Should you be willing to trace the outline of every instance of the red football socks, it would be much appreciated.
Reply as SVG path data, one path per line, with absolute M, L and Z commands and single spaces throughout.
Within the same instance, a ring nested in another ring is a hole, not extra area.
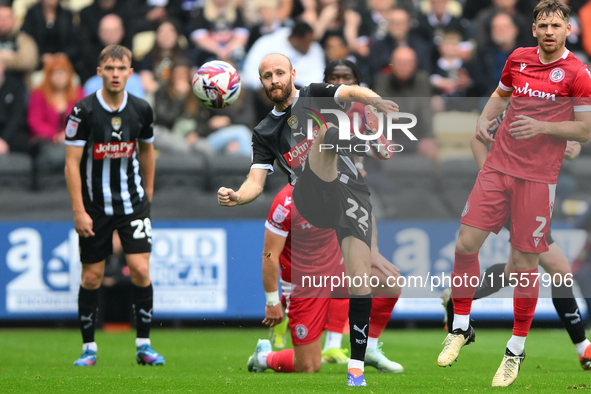
M 343 333 L 348 319 L 348 311 L 349 299 L 330 299 L 329 312 L 328 320 L 326 328 L 327 331 L 339 333 Z
M 371 313 L 369 331 L 368 337 L 373 338 L 379 338 L 381 334 L 386 327 L 387 324 L 390 319 L 393 309 L 399 298 L 397 297 L 394 298 L 390 297 L 391 298 L 373 298 L 372 308 Z
M 513 335 L 517 336 L 526 337 L 529 331 L 534 314 L 538 299 L 539 291 L 539 279 L 536 274 L 538 273 L 538 268 L 522 271 L 516 271 L 519 282 L 518 283 L 514 290 L 514 322 Z
M 455 260 L 452 275 L 452 296 L 454 304 L 454 313 L 460 315 L 469 315 L 471 310 L 472 301 L 480 279 L 480 270 L 478 257 L 478 253 L 472 254 L 461 254 L 455 251 Z
M 287 349 L 277 352 L 270 352 L 267 357 L 267 366 L 277 372 L 295 372 L 294 363 L 294 349 Z

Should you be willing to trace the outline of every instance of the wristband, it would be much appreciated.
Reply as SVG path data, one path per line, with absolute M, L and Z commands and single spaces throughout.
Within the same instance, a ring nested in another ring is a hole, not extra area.
M 269 306 L 275 306 L 279 304 L 280 302 L 278 291 L 273 291 L 275 292 L 265 292 L 266 300 L 266 305 Z
M 364 170 L 364 166 L 363 162 L 357 162 L 356 161 L 355 166 L 358 170 Z

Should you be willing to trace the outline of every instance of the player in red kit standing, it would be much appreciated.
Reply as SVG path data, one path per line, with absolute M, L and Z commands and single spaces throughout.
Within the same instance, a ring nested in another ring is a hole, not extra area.
M 474 341 L 475 335 L 469 322 L 472 299 L 480 276 L 478 252 L 491 231 L 498 233 L 510 215 L 511 219 L 511 253 L 517 280 L 514 292 L 514 328 L 502 362 L 492 381 L 492 386 L 508 386 L 515 381 L 525 355 L 524 346 L 534 313 L 539 292 L 538 271 L 539 254 L 548 251 L 547 234 L 553 209 L 556 183 L 568 139 L 586 143 L 591 135 L 591 76 L 587 67 L 565 47 L 566 36 L 570 34 L 571 27 L 568 20 L 571 9 L 559 0 L 541 0 L 534 10 L 532 31 L 538 42 L 538 47 L 518 48 L 512 53 L 507 61 L 498 87 L 489 100 L 477 122 L 476 138 L 485 144 L 495 141 L 463 211 L 452 273 L 452 290 L 454 306 L 453 330 L 446 338 L 444 348 L 438 358 L 438 364 L 444 367 L 454 362 L 463 346 Z M 505 110 L 510 99 L 511 105 L 493 140 L 487 130 L 496 124 L 495 118 Z

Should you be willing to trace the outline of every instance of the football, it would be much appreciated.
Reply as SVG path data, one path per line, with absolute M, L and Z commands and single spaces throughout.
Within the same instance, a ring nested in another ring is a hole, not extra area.
M 215 109 L 224 108 L 234 103 L 240 94 L 241 86 L 240 78 L 236 69 L 231 65 L 222 61 L 216 60 L 205 63 L 201 66 L 193 77 L 192 84 L 193 91 L 198 100 L 206 107 Z

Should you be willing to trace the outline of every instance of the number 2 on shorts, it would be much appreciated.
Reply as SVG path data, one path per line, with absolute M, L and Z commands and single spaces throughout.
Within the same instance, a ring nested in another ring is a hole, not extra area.
M 536 217 L 536 221 L 541 223 L 537 229 L 533 232 L 533 237 L 542 237 L 545 235 L 540 231 L 545 227 L 546 223 L 546 218 L 541 216 L 537 216 L 539 217 Z

